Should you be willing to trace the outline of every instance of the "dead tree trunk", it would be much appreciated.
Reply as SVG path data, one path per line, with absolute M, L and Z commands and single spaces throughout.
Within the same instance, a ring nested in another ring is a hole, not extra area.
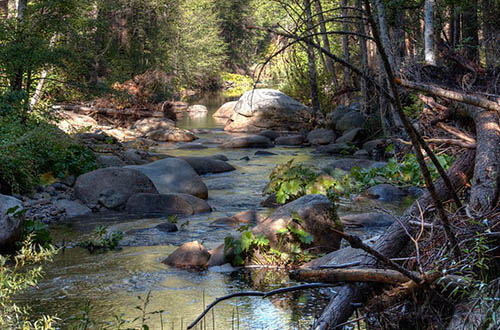
M 426 0 L 424 8 L 425 15 L 424 32 L 424 49 L 425 61 L 427 65 L 436 66 L 436 59 L 434 43 L 434 14 L 435 0 Z

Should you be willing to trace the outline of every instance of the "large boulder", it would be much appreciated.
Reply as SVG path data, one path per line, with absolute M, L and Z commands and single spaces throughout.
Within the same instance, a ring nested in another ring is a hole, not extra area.
M 361 113 L 356 111 L 350 111 L 339 119 L 338 121 L 334 123 L 336 130 L 343 132 L 345 132 L 355 128 L 363 128 L 365 124 L 365 119 Z
M 310 129 L 313 113 L 311 109 L 283 93 L 279 91 L 270 89 L 255 89 L 245 93 L 238 101 L 233 110 L 233 114 L 223 130 L 234 132 L 258 132 L 269 129 L 280 131 L 298 131 L 302 129 Z
M 208 264 L 210 258 L 210 254 L 206 248 L 197 241 L 185 243 L 171 254 L 164 260 L 162 262 L 168 265 L 181 268 L 205 268 Z
M 222 144 L 222 148 L 234 148 L 232 149 L 239 148 L 270 148 L 274 146 L 270 139 L 266 137 L 258 135 L 250 135 L 252 136 L 240 137 L 234 138 Z
M 160 129 L 152 131 L 146 134 L 146 138 L 159 142 L 190 142 L 199 138 L 196 135 L 188 130 L 177 128 L 170 128 L 168 129 Z
M 363 128 L 354 128 L 346 132 L 340 137 L 336 140 L 336 143 L 350 143 L 358 145 L 364 138 L 365 136 L 365 132 Z
M 394 222 L 394 218 L 390 215 L 385 213 L 373 212 L 368 213 L 350 214 L 339 217 L 341 221 L 345 226 L 364 227 L 376 227 L 389 226 Z
M 231 118 L 232 114 L 233 114 L 233 110 L 235 106 L 238 102 L 236 101 L 231 101 L 233 102 L 228 102 L 223 104 L 212 116 L 215 118 L 222 119 L 227 119 Z
M 198 174 L 201 175 L 209 173 L 217 173 L 228 172 L 236 169 L 228 163 L 222 160 L 211 157 L 179 157 L 189 163 Z
M 147 118 L 136 121 L 132 128 L 144 135 L 148 134 L 150 132 L 162 129 L 162 130 L 166 130 L 171 129 L 175 127 L 175 122 L 167 118 L 156 118 L 150 117 L 152 118 Z
M 167 158 L 165 159 L 159 160 L 146 165 L 132 166 L 126 166 L 128 168 L 140 171 L 148 177 L 154 184 L 159 193 L 163 194 L 180 193 L 186 193 L 206 200 L 208 196 L 208 190 L 201 178 L 189 164 L 184 160 L 176 158 Z
M 152 181 L 144 174 L 140 171 L 130 168 L 119 168 L 111 167 L 90 172 L 82 175 L 77 178 L 74 188 L 76 197 L 86 205 L 91 208 L 95 207 L 104 198 L 108 198 L 120 196 L 120 198 L 114 198 L 121 201 L 120 205 L 116 205 L 116 202 L 113 202 L 113 208 L 117 207 L 125 203 L 128 198 L 134 194 L 141 193 L 158 193 Z
M 345 143 L 335 143 L 333 144 L 323 145 L 316 148 L 316 152 L 323 154 L 347 154 L 345 155 L 352 154 L 352 151 L 353 153 L 352 147 Z
M 342 225 L 338 217 L 334 207 L 326 196 L 317 194 L 319 195 L 307 195 L 300 198 L 279 208 L 275 212 L 251 230 L 255 235 L 262 234 L 270 240 L 271 247 L 277 248 L 279 244 L 279 238 L 278 231 L 287 228 L 287 226 L 299 226 L 294 220 L 294 214 L 298 215 L 303 222 L 300 226 L 305 231 L 313 235 L 314 239 L 311 245 L 316 248 L 314 252 L 321 253 L 327 253 L 338 249 L 340 246 L 341 239 L 332 229 L 342 230 Z
M 89 116 L 84 115 L 75 113 L 70 111 L 60 111 L 56 114 L 62 119 L 57 122 L 57 126 L 62 130 L 67 133 L 74 133 L 83 129 L 86 129 L 98 126 L 98 124 L 96 120 Z
M 131 214 L 148 215 L 191 215 L 197 213 L 202 213 L 209 212 L 211 209 L 205 201 L 194 196 L 185 194 L 158 194 L 141 193 L 130 196 L 126 204 L 126 211 Z
M 112 167 L 121 167 L 126 165 L 126 163 L 116 155 L 98 155 L 96 160 L 98 165 L 103 168 Z
M 0 195 L 0 251 L 5 251 L 14 249 L 14 243 L 22 238 L 23 228 L 23 216 L 15 215 L 17 211 L 18 212 L 23 210 L 23 203 L 19 200 L 13 197 L 4 195 Z M 12 210 L 17 207 L 17 208 L 14 212 L 7 214 L 9 210 Z
M 336 135 L 335 135 L 334 131 L 327 129 L 323 129 L 319 128 L 321 129 L 316 129 L 310 132 L 307 136 L 307 140 L 310 144 L 315 145 L 323 145 L 330 144 L 335 142 Z

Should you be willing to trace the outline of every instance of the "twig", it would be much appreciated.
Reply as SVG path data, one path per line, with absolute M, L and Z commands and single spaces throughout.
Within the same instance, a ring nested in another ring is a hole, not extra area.
M 205 309 L 187 328 L 188 330 L 193 328 L 211 309 L 219 303 L 226 300 L 236 297 L 249 296 L 256 296 L 264 298 L 274 295 L 289 292 L 308 289 L 332 287 L 336 286 L 332 284 L 318 283 L 313 283 L 309 284 L 305 284 L 284 288 L 273 290 L 268 292 L 254 291 L 247 291 L 235 293 L 218 298 L 213 302 L 205 308 Z

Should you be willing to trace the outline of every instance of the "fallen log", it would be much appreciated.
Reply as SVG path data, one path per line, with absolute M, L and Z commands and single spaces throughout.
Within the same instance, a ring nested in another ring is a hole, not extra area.
M 442 129 L 446 131 L 446 132 L 466 141 L 472 144 L 476 144 L 476 139 L 465 132 L 461 131 L 454 127 L 447 125 L 443 123 L 438 123 L 437 126 Z
M 323 269 L 319 270 L 305 269 L 300 269 L 290 272 L 291 278 L 299 281 L 333 283 L 346 282 L 372 282 L 390 284 L 395 284 L 407 282 L 409 278 L 398 271 L 387 269 L 378 269 Z M 418 273 L 414 275 L 418 278 Z
M 429 93 L 433 95 L 445 98 L 451 100 L 475 106 L 490 110 L 500 112 L 500 104 L 481 96 L 472 95 L 457 91 L 448 90 L 440 87 L 410 81 L 397 78 L 395 79 L 395 83 L 403 87 Z
M 411 241 L 408 237 L 406 232 L 413 236 L 419 228 L 408 224 L 416 218 L 420 218 L 420 210 L 418 204 L 424 210 L 428 210 L 433 204 L 432 198 L 427 191 L 420 199 L 412 204 L 403 214 L 400 221 L 396 222 L 388 228 L 384 234 L 378 239 L 373 248 L 388 258 L 392 258 L 397 257 L 401 250 Z M 353 302 L 361 302 L 367 299 L 366 295 L 370 292 L 370 284 L 366 283 L 350 284 L 337 288 L 337 294 L 333 297 L 316 323 L 315 330 L 322 330 L 333 329 L 338 325 L 347 321 L 354 311 Z M 466 184 L 472 176 L 474 168 L 475 153 L 474 150 L 468 150 L 451 166 L 447 173 L 455 190 L 458 190 Z M 379 261 L 363 252 L 354 253 L 357 251 L 349 247 L 347 252 L 339 250 L 321 258 L 322 261 L 328 263 L 348 262 L 361 260 L 364 267 L 376 267 Z M 441 178 L 435 184 L 438 198 L 442 201 L 448 200 L 451 196 L 451 194 L 444 184 Z M 305 267 L 318 266 L 317 264 L 310 263 Z M 339 256 L 347 256 L 342 258 L 339 261 Z
M 126 109 L 120 110 L 109 108 L 99 108 L 91 107 L 76 105 L 63 105 L 61 106 L 54 106 L 53 108 L 56 110 L 62 109 L 63 110 L 72 111 L 76 113 L 90 114 L 94 114 L 96 113 L 105 115 L 122 116 L 132 116 L 140 118 L 147 117 L 152 117 L 161 118 L 165 117 L 165 112 L 151 111 L 136 110 Z

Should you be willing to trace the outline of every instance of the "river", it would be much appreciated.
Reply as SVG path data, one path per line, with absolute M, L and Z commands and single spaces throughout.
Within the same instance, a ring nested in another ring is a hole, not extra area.
M 298 162 L 307 163 L 320 168 L 331 161 L 332 157 L 313 154 L 311 148 L 298 148 L 276 147 L 270 151 L 276 155 L 256 156 L 253 149 L 225 150 L 218 148 L 221 142 L 231 137 L 223 131 L 223 123 L 214 120 L 211 115 L 224 100 L 219 97 L 209 97 L 199 102 L 206 104 L 210 110 L 207 116 L 192 118 L 186 117 L 178 123 L 180 127 L 194 130 L 200 139 L 195 142 L 209 148 L 198 150 L 184 150 L 171 145 L 160 145 L 155 151 L 174 156 L 199 156 L 224 154 L 237 171 L 218 174 L 204 175 L 203 179 L 209 190 L 208 202 L 215 210 L 211 213 L 179 218 L 179 224 L 188 223 L 183 230 L 176 233 L 164 233 L 157 230 L 154 226 L 167 221 L 163 218 L 131 219 L 121 216 L 103 218 L 95 217 L 58 225 L 52 231 L 57 243 L 78 241 L 86 238 L 96 225 L 106 225 L 111 230 L 119 230 L 125 233 L 121 250 L 94 254 L 80 248 L 67 248 L 56 257 L 54 263 L 45 266 L 46 273 L 38 288 L 30 291 L 18 298 L 21 302 L 28 303 L 37 311 L 59 316 L 64 319 L 74 318 L 61 327 L 69 330 L 85 322 L 79 319 L 84 315 L 85 306 L 90 306 L 89 319 L 101 325 L 90 325 L 88 329 L 99 329 L 116 321 L 116 317 L 130 320 L 141 315 L 145 297 L 151 292 L 146 308 L 147 313 L 162 312 L 147 315 L 149 329 L 180 329 L 193 321 L 203 308 L 216 298 L 231 293 L 246 290 L 268 290 L 294 284 L 285 273 L 275 269 L 235 269 L 228 266 L 216 267 L 203 271 L 180 270 L 166 266 L 161 261 L 183 243 L 195 240 L 202 242 L 209 249 L 220 245 L 226 236 L 237 233 L 234 228 L 209 225 L 213 220 L 239 212 L 256 208 L 261 213 L 272 212 L 259 205 L 263 199 L 262 191 L 274 166 L 293 158 Z M 220 304 L 207 317 L 206 329 L 306 329 L 319 314 L 327 302 L 330 290 L 322 289 L 288 294 L 267 299 L 255 298 L 237 298 Z M 350 203 L 343 203 L 339 212 L 348 212 L 365 207 Z M 365 237 L 375 235 L 383 229 L 354 230 Z

